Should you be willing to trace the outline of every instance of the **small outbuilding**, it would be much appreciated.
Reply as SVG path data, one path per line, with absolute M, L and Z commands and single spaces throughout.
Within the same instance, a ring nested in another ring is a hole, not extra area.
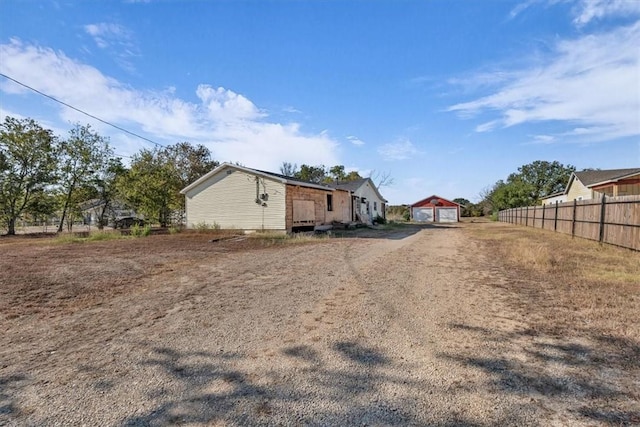
M 460 209 L 461 205 L 455 202 L 446 199 L 436 195 L 432 195 L 415 203 L 410 206 L 411 220 L 418 222 L 434 222 L 447 223 L 458 222 L 460 219 Z

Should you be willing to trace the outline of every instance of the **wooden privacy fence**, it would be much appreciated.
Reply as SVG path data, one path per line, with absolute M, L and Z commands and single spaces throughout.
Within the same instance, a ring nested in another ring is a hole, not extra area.
M 636 250 L 640 250 L 640 196 L 604 197 L 597 199 L 558 203 L 541 206 L 515 208 L 500 211 L 498 215 L 498 221 L 550 230 Z

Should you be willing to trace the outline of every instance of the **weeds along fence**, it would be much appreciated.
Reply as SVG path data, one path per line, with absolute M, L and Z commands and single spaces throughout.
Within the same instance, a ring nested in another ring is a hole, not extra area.
M 636 250 L 640 250 L 640 196 L 604 197 L 597 199 L 558 203 L 541 206 L 515 208 L 500 211 L 498 215 L 498 221 L 549 230 Z

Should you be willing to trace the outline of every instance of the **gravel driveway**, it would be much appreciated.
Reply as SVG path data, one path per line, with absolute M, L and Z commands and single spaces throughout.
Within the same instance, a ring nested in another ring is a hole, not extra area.
M 499 288 L 486 283 L 505 280 L 502 269 L 484 257 L 476 244 L 459 227 L 429 227 L 406 234 L 390 234 L 379 238 L 328 239 L 315 243 L 236 251 L 208 242 L 194 254 L 176 247 L 173 260 L 157 259 L 154 269 L 104 298 L 89 298 L 87 303 L 66 311 L 2 317 L 0 323 L 0 424 L 44 426 L 275 425 L 402 425 L 471 426 L 582 425 L 579 416 L 571 412 L 571 402 L 557 401 L 552 394 L 526 392 L 510 368 L 515 363 L 528 363 L 523 349 L 528 338 L 514 332 L 525 328 L 523 316 L 509 309 Z M 70 264 L 57 270 L 60 280 L 80 268 Z M 131 271 L 138 268 L 134 260 L 122 258 Z M 154 257 L 152 245 L 139 256 Z

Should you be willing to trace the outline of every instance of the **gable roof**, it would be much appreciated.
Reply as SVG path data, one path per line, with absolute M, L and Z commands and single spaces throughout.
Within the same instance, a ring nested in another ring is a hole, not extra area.
M 337 189 L 344 190 L 352 192 L 356 191 L 366 183 L 369 182 L 374 191 L 380 200 L 387 203 L 387 201 L 380 193 L 378 189 L 371 179 L 372 178 L 362 178 L 354 180 L 346 181 L 339 181 L 335 183 L 329 184 L 333 187 Z
M 564 190 L 563 194 L 568 194 L 570 188 L 574 180 L 578 179 L 585 187 L 590 188 L 599 185 L 616 182 L 621 179 L 640 174 L 640 168 L 629 168 L 625 169 L 597 170 L 585 170 L 572 173 L 568 182 Z
M 631 168 L 627 169 L 597 170 L 587 170 L 578 172 L 574 172 L 574 174 L 585 186 L 590 187 L 620 180 L 630 176 L 640 174 L 640 168 Z M 571 180 L 569 182 L 570 185 Z
M 428 200 L 436 198 L 435 199 L 443 200 L 445 201 L 456 205 L 462 207 L 462 205 L 458 203 L 439 196 L 434 194 L 426 198 L 420 200 L 410 205 L 411 207 L 419 204 Z
M 330 191 L 335 190 L 331 186 L 313 183 L 296 179 L 282 175 L 264 171 L 249 168 L 228 163 L 223 163 L 184 188 L 179 192 L 183 195 L 203 182 L 227 169 L 235 169 L 250 174 L 260 176 L 278 181 L 285 184 L 300 186 L 318 189 L 326 191 Z

